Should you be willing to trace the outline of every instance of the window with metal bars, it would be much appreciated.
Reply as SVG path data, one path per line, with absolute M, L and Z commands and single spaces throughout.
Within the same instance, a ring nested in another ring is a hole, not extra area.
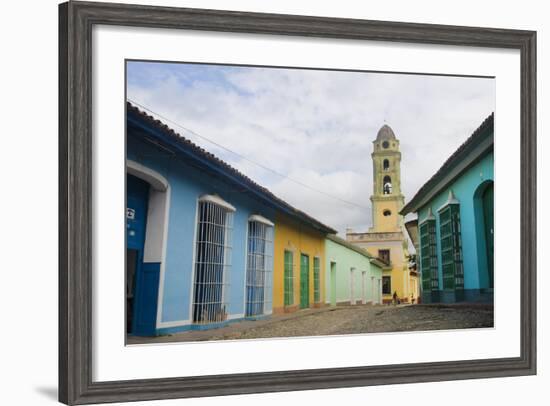
M 383 276 L 382 279 L 382 293 L 388 295 L 392 293 L 391 290 L 391 277 L 389 276 Z
M 319 303 L 321 299 L 320 294 L 320 258 L 318 257 L 314 257 L 314 265 L 313 269 L 314 273 L 314 301 L 315 303 Z
M 253 216 L 249 219 L 248 226 L 248 239 L 247 262 L 246 287 L 246 305 L 245 316 L 249 317 L 254 316 L 263 315 L 266 307 L 270 307 L 271 299 L 271 278 L 273 259 L 273 224 L 267 220 L 259 216 Z
M 230 279 L 233 217 L 234 208 L 219 197 L 208 195 L 200 198 L 198 203 L 196 243 L 195 250 L 195 265 L 193 295 L 193 308 L 192 315 L 194 324 L 207 324 L 225 321 L 228 315 L 229 305 L 227 291 Z
M 378 256 L 381 260 L 387 264 L 390 264 L 390 250 L 388 249 L 379 249 L 378 252 Z
M 294 304 L 294 252 L 286 250 L 284 252 L 284 305 L 289 306 Z
M 436 226 L 435 218 L 434 220 L 427 220 L 420 224 L 420 264 L 422 280 L 422 285 L 423 291 L 428 292 L 432 290 L 438 290 L 439 286 L 438 272 L 437 251 Z
M 443 278 L 443 289 L 464 289 L 464 276 L 462 255 L 461 238 L 460 209 L 459 204 L 450 204 L 439 210 L 440 218 L 440 238 Z

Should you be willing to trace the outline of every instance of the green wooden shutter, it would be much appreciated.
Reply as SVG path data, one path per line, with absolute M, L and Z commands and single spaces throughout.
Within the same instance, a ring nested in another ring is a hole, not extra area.
M 285 251 L 284 254 L 284 305 L 286 306 L 293 305 L 294 301 L 294 296 L 293 287 L 294 283 L 293 264 L 293 253 L 290 251 Z
M 305 255 L 306 254 L 301 254 L 300 277 L 300 308 L 309 308 L 309 256 Z
M 440 233 L 442 261 L 443 279 L 443 289 L 464 289 L 464 278 L 462 257 L 460 223 L 460 206 L 457 204 L 451 204 L 440 210 Z
M 420 261 L 422 280 L 422 285 L 423 291 L 427 292 L 439 289 L 438 266 L 437 253 L 436 230 L 435 220 L 426 220 L 420 226 Z
M 314 257 L 314 302 L 316 303 L 320 302 L 320 260 L 318 257 Z

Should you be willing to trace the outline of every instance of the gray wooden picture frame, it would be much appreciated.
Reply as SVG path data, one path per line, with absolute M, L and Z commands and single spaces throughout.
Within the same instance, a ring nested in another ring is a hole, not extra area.
M 59 5 L 59 401 L 68 404 L 79 404 L 255 393 L 480 378 L 527 375 L 536 374 L 536 32 L 514 30 L 405 23 L 240 12 L 98 3 L 69 2 Z M 516 358 L 484 359 L 461 361 L 323 369 L 121 381 L 93 382 L 92 377 L 92 228 L 92 28 L 94 24 L 266 34 L 298 36 L 517 49 L 521 56 L 521 245 L 520 249 L 521 263 L 521 355 Z

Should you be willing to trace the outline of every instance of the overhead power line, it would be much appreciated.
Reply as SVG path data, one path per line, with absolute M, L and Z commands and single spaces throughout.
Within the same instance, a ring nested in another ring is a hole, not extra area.
M 282 178 L 284 178 L 296 184 L 315 192 L 347 204 L 366 210 L 370 210 L 370 208 L 341 198 L 315 188 L 300 181 L 292 178 L 260 163 L 255 161 L 208 138 L 158 113 L 147 107 L 142 104 L 128 98 L 127 100 L 131 103 L 145 110 L 163 120 L 183 130 L 224 150 L 237 156 L 242 159 L 247 161 Z

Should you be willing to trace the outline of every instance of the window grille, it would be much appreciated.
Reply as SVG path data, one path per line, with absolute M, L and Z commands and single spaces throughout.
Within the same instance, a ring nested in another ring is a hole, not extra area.
M 250 317 L 264 314 L 266 307 L 270 308 L 271 300 L 271 276 L 273 264 L 273 224 L 265 220 L 259 216 L 252 216 L 248 223 L 248 243 L 246 289 L 246 307 L 245 316 Z
M 294 255 L 292 251 L 285 250 L 284 253 L 284 305 L 289 306 L 294 304 Z
M 216 196 L 205 196 L 200 199 L 198 204 L 194 283 L 193 302 L 193 308 L 192 315 L 194 324 L 207 324 L 225 321 L 228 315 L 229 305 L 227 291 L 229 287 L 231 265 L 233 214 L 234 208 Z
M 460 206 L 457 204 L 449 204 L 440 210 L 440 235 L 443 277 L 443 289 L 464 289 L 464 277 L 462 255 L 460 221 Z
M 439 290 L 437 250 L 436 229 L 435 219 L 429 219 L 420 224 L 420 262 L 422 281 L 422 285 L 423 291 L 428 292 L 432 290 Z
M 382 293 L 388 295 L 388 294 L 392 294 L 391 289 L 391 277 L 389 276 L 383 276 L 382 279 Z
M 314 257 L 314 301 L 315 303 L 319 303 L 321 299 L 320 296 L 320 258 L 318 257 Z
M 378 250 L 378 256 L 381 260 L 387 264 L 389 264 L 391 263 L 390 258 L 390 250 L 388 249 L 382 249 Z

